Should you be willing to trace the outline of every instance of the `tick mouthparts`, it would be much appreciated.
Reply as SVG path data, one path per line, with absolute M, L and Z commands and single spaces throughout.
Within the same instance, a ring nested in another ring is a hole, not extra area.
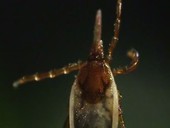
M 92 47 L 90 53 L 89 60 L 94 60 L 98 59 L 102 60 L 103 58 L 103 44 L 101 39 L 102 23 L 102 13 L 100 9 L 99 9 L 96 14 L 96 17 L 94 27 L 94 37 Z
M 100 9 L 97 11 L 95 22 L 94 29 L 94 38 L 93 43 L 97 43 L 100 42 L 101 38 L 102 24 L 102 13 Z

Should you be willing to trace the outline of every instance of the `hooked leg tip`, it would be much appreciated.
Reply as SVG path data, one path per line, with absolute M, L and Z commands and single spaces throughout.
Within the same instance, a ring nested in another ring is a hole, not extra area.
M 16 88 L 20 87 L 19 86 L 19 82 L 17 81 L 13 83 L 13 87 Z

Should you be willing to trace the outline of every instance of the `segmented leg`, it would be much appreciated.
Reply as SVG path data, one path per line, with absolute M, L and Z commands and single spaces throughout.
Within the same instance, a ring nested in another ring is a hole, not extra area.
M 113 74 L 114 76 L 122 74 L 125 74 L 130 72 L 134 70 L 134 68 L 135 70 L 137 66 L 139 61 L 139 56 L 138 52 L 134 49 L 132 49 L 127 52 L 127 56 L 132 60 L 129 66 L 122 67 L 114 69 L 113 70 Z
M 117 0 L 116 13 L 116 19 L 114 25 L 114 36 L 112 38 L 111 42 L 109 46 L 107 58 L 108 64 L 112 59 L 112 53 L 118 41 L 119 37 L 119 33 L 121 18 L 121 14 L 122 0 Z
M 38 81 L 48 78 L 53 78 L 63 74 L 67 74 L 73 71 L 78 70 L 86 63 L 84 62 L 78 61 L 77 63 L 73 63 L 69 64 L 66 66 L 60 69 L 55 69 L 48 72 L 42 73 L 38 73 L 28 76 L 24 76 L 18 80 L 13 83 L 14 88 L 15 87 L 19 87 L 17 86 L 24 84 L 28 82 L 34 81 Z

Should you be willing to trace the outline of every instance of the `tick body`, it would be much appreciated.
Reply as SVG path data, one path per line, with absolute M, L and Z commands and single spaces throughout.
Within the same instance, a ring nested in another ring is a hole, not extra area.
M 114 80 L 114 76 L 127 73 L 133 71 L 137 67 L 139 59 L 138 60 L 139 56 L 137 51 L 133 49 L 129 50 L 127 55 L 131 59 L 131 63 L 127 66 L 119 68 L 111 69 L 110 65 L 112 58 L 112 53 L 118 41 L 119 32 L 121 17 L 121 12 L 122 2 L 121 0 L 117 0 L 116 19 L 114 25 L 114 34 L 110 43 L 107 55 L 104 55 L 103 48 L 103 43 L 101 39 L 102 17 L 101 10 L 98 10 L 96 15 L 94 29 L 94 37 L 89 56 L 86 62 L 81 61 L 76 62 L 78 63 L 72 63 L 60 69 L 55 69 L 48 72 L 42 73 L 38 73 L 29 76 L 25 76 L 14 82 L 13 87 L 17 87 L 31 81 L 38 81 L 47 78 L 53 78 L 63 74 L 67 74 L 73 71 L 79 70 L 78 74 L 75 80 L 71 89 L 69 104 L 69 119 L 67 127 L 72 128 L 119 128 L 117 127 L 126 128 L 123 120 L 122 113 L 119 103 L 120 97 L 117 87 Z
M 69 111 L 70 119 L 74 120 L 70 120 L 70 124 L 71 128 L 117 128 L 118 124 L 118 119 L 119 115 L 118 108 L 119 107 L 118 100 L 118 94 L 116 85 L 110 68 L 104 61 L 103 63 L 94 61 L 92 62 L 88 62 L 80 71 L 74 83 L 71 91 L 70 100 L 70 107 Z

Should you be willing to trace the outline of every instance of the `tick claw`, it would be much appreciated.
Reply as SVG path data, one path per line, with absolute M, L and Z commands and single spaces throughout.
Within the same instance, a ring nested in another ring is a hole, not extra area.
M 13 83 L 13 87 L 16 88 L 20 87 L 19 86 L 19 82 L 17 81 Z

